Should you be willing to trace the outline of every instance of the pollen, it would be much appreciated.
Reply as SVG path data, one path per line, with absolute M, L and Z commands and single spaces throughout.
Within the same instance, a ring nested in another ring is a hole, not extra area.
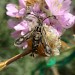
M 59 10 L 61 9 L 62 5 L 58 0 L 55 0 L 54 6 L 57 6 Z
M 34 5 L 34 3 L 38 2 L 35 0 L 25 0 L 25 1 L 28 7 L 29 6 Z

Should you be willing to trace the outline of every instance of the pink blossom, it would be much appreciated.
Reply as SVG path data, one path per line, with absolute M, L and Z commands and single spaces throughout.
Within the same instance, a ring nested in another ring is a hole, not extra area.
M 62 26 L 65 28 L 70 28 L 74 25 L 75 21 L 75 16 L 70 13 L 66 13 L 63 15 L 64 19 L 63 18 L 64 24 L 62 21 Z
M 50 25 L 50 19 L 48 18 L 44 20 L 43 23 L 47 23 L 45 24 Z
M 58 24 L 59 25 L 61 26 L 58 28 L 62 27 L 67 29 L 68 28 L 72 27 L 75 22 L 75 16 L 70 13 L 68 12 L 70 12 L 70 8 L 71 0 L 45 0 L 45 1 L 49 8 L 51 14 L 55 16 L 56 16 Z
M 23 17 L 25 15 L 26 11 L 26 9 L 24 8 L 19 9 L 21 8 L 17 8 L 19 7 L 14 4 L 7 4 L 6 8 L 7 10 L 6 14 L 9 16 L 19 18 L 19 17 Z
M 51 26 L 55 28 L 60 36 L 61 36 L 63 32 L 65 29 L 66 28 L 62 27 L 61 23 L 57 20 L 59 19 L 56 19 L 52 17 L 53 18 L 48 18 L 44 20 L 44 24 L 45 23 L 49 26 Z
M 33 7 L 32 6 L 32 11 L 35 12 L 39 13 L 40 11 L 40 7 L 38 3 L 35 3 Z
M 10 19 L 9 18 L 8 23 L 9 28 L 17 30 L 13 33 L 12 32 L 12 37 L 16 38 L 16 37 L 26 34 L 29 30 L 27 23 L 25 20 L 21 21 L 19 21 L 15 20 L 17 21 Z
M 29 9 L 28 6 L 26 6 L 25 0 L 19 0 L 19 6 L 18 6 L 14 4 L 7 4 L 6 8 L 7 10 L 6 14 L 11 17 L 15 17 L 14 18 L 9 20 L 8 23 L 9 28 L 16 30 L 12 33 L 12 37 L 17 38 L 24 35 L 30 31 L 34 29 L 35 29 L 36 26 L 39 26 L 39 23 L 38 22 L 40 18 L 42 21 L 42 23 L 43 27 L 46 23 L 46 27 L 48 26 L 50 30 L 51 31 L 47 31 L 49 32 L 52 31 L 51 35 L 49 35 L 50 33 L 48 35 L 50 38 L 52 34 L 53 37 L 54 35 L 53 39 L 57 38 L 55 37 L 58 36 L 58 38 L 63 34 L 65 30 L 71 27 L 72 27 L 75 22 L 75 16 L 70 13 L 70 8 L 71 0 L 45 0 L 46 3 L 46 7 L 44 6 L 43 8 L 48 9 L 44 11 L 44 9 L 41 9 L 40 5 L 39 3 L 35 3 L 33 6 L 29 6 Z M 19 47 L 27 48 L 26 47 L 28 46 L 27 43 L 28 42 L 23 42 Z M 48 17 L 48 16 L 52 16 L 53 17 Z M 20 19 L 15 19 L 15 18 L 19 18 Z M 29 15 L 26 13 L 30 13 Z M 49 40 L 52 40 L 52 37 L 51 39 Z M 49 14 L 46 13 L 48 12 Z M 49 8 L 45 8 L 47 7 Z
M 70 8 L 71 0 L 45 0 L 45 1 L 49 8 L 51 14 L 54 15 L 61 15 L 70 11 Z
M 21 31 L 15 31 L 11 33 L 11 37 L 15 38 L 15 39 L 21 36 L 21 34 L 20 36 Z
M 22 35 L 26 34 L 29 30 L 28 26 L 27 21 L 24 20 L 15 26 L 14 27 L 15 30 L 17 31 L 21 31 L 21 35 Z
M 15 26 L 21 22 L 15 19 L 9 19 L 7 23 L 8 23 L 8 27 L 11 29 L 14 29 L 14 25 Z
M 19 0 L 19 3 L 20 7 L 25 8 L 26 8 L 26 5 L 25 0 Z

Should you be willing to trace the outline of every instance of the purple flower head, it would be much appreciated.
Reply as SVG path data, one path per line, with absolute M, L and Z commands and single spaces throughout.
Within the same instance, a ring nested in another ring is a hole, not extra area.
M 16 30 L 12 33 L 12 37 L 16 38 L 15 39 L 20 37 L 28 33 L 33 30 L 38 26 L 41 25 L 37 22 L 39 22 L 39 18 L 40 19 L 45 30 L 46 34 L 45 36 L 46 36 L 51 43 L 53 47 L 55 46 L 55 48 L 53 48 L 54 53 L 55 55 L 59 55 L 59 49 L 58 47 L 60 43 L 59 37 L 63 34 L 65 30 L 73 26 L 73 25 L 75 21 L 75 16 L 70 13 L 70 8 L 71 0 L 45 0 L 44 4 L 43 2 L 44 5 L 40 5 L 43 3 L 39 3 L 39 1 L 35 3 L 35 1 L 31 6 L 27 6 L 26 1 L 24 0 L 19 0 L 19 6 L 18 6 L 14 4 L 7 4 L 6 8 L 7 10 L 6 14 L 11 17 L 15 17 L 11 19 L 8 22 L 9 29 L 10 28 Z M 26 41 L 22 43 L 19 47 L 26 48 L 28 46 Z M 57 43 L 58 41 L 58 45 Z M 43 7 L 40 7 L 41 6 Z M 50 16 L 52 17 L 49 17 Z M 17 19 L 18 18 L 20 19 Z

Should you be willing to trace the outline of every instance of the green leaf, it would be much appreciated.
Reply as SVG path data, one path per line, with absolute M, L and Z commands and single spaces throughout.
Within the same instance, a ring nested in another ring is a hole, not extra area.
M 55 65 L 56 63 L 56 59 L 57 58 L 54 57 L 50 58 L 50 59 L 47 63 L 47 67 L 50 67 Z

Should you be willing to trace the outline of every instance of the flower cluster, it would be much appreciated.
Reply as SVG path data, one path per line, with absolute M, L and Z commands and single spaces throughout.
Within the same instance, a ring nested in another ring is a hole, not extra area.
M 70 8 L 71 0 L 19 0 L 19 5 L 13 4 L 12 3 L 8 4 L 7 4 L 6 8 L 7 10 L 6 14 L 11 17 L 12 17 L 12 18 L 8 20 L 8 24 L 9 28 L 13 29 L 16 31 L 12 33 L 12 36 L 15 38 L 17 38 L 26 34 L 30 31 L 34 29 L 38 24 L 38 19 L 36 16 L 37 16 L 39 16 L 43 23 L 41 24 L 46 25 L 49 27 L 44 27 L 48 29 L 45 31 L 49 30 L 47 33 L 49 32 L 49 34 L 47 34 L 47 38 L 49 38 L 49 41 L 52 42 L 52 45 L 55 44 L 57 45 L 54 47 L 54 51 L 58 51 L 57 52 L 53 54 L 58 55 L 59 55 L 59 51 L 56 49 L 60 49 L 56 47 L 60 44 L 58 43 L 60 43 L 58 38 L 63 34 L 65 30 L 73 26 L 73 25 L 75 21 L 75 16 L 70 13 Z M 23 43 L 22 43 L 20 47 L 26 48 L 27 47 L 27 43 L 25 42 Z M 32 13 L 33 15 L 31 15 Z M 34 15 L 35 15 L 36 15 L 35 17 Z

